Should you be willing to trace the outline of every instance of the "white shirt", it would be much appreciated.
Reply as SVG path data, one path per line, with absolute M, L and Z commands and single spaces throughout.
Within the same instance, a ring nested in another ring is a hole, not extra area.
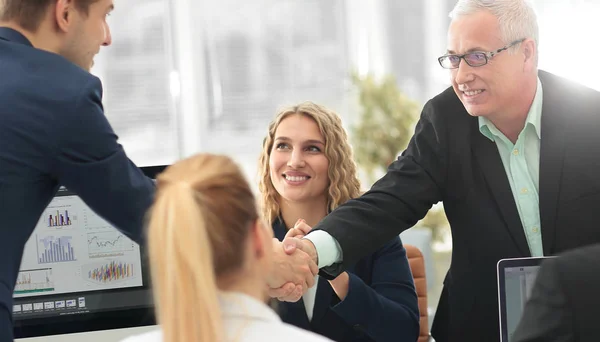
M 318 269 L 328 266 L 330 266 L 343 260 L 343 256 L 341 248 L 337 240 L 328 233 L 322 230 L 316 230 L 318 231 L 313 231 L 306 235 L 305 238 L 310 240 L 315 247 L 318 258 Z
M 309 323 L 312 319 L 316 297 L 317 287 L 318 289 L 319 275 L 315 276 L 315 281 L 314 286 L 310 288 L 304 293 L 302 297 L 305 308 L 307 315 Z
M 282 322 L 278 315 L 270 308 L 265 304 L 247 295 L 240 293 L 226 292 L 219 293 L 219 298 L 223 320 L 227 341 L 252 342 L 278 342 L 285 341 L 330 342 L 332 341 L 324 337 Z M 157 330 L 124 339 L 122 342 L 163 342 L 162 331 L 158 328 Z

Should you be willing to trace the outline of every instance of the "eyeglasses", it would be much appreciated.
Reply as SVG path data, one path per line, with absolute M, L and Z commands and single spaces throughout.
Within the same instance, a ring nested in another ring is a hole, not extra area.
M 438 60 L 441 66 L 446 69 L 454 69 L 458 68 L 462 58 L 467 64 L 472 67 L 479 67 L 487 64 L 490 59 L 497 54 L 503 51 L 508 49 L 513 46 L 523 42 L 526 39 L 524 38 L 513 42 L 509 44 L 504 47 L 492 52 L 470 52 L 465 54 L 459 55 L 456 54 L 446 55 L 439 57 Z

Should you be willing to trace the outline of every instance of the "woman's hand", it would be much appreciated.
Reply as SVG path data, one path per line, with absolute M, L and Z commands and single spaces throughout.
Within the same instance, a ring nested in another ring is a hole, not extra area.
M 285 238 L 292 237 L 301 238 L 308 234 L 312 229 L 312 227 L 308 226 L 304 220 L 305 219 L 299 219 L 293 227 L 289 229 L 285 236 Z
M 337 296 L 342 301 L 345 299 L 349 291 L 349 275 L 347 272 L 343 272 L 337 277 L 333 280 L 330 280 L 329 282 Z

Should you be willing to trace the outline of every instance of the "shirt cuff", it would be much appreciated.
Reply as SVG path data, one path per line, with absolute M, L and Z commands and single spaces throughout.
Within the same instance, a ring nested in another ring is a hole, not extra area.
M 304 237 L 311 241 L 315 247 L 318 259 L 318 267 L 319 269 L 324 267 L 333 265 L 334 263 L 338 263 L 343 260 L 342 251 L 340 246 L 338 242 L 328 233 L 322 230 L 318 230 L 311 232 Z

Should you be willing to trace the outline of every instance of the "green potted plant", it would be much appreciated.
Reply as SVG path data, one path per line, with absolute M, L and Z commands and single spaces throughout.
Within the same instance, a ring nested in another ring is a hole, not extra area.
M 379 177 L 407 146 L 412 135 L 421 110 L 421 106 L 401 92 L 393 76 L 389 75 L 379 81 L 372 75 L 358 76 L 355 72 L 352 76 L 352 81 L 358 92 L 359 116 L 357 122 L 350 129 L 353 148 L 358 167 L 363 170 L 370 183 L 374 182 Z M 422 220 L 418 222 L 417 226 L 425 227 L 432 230 L 432 237 L 434 241 L 440 242 L 443 237 L 443 230 L 449 227 L 443 208 L 435 205 Z

